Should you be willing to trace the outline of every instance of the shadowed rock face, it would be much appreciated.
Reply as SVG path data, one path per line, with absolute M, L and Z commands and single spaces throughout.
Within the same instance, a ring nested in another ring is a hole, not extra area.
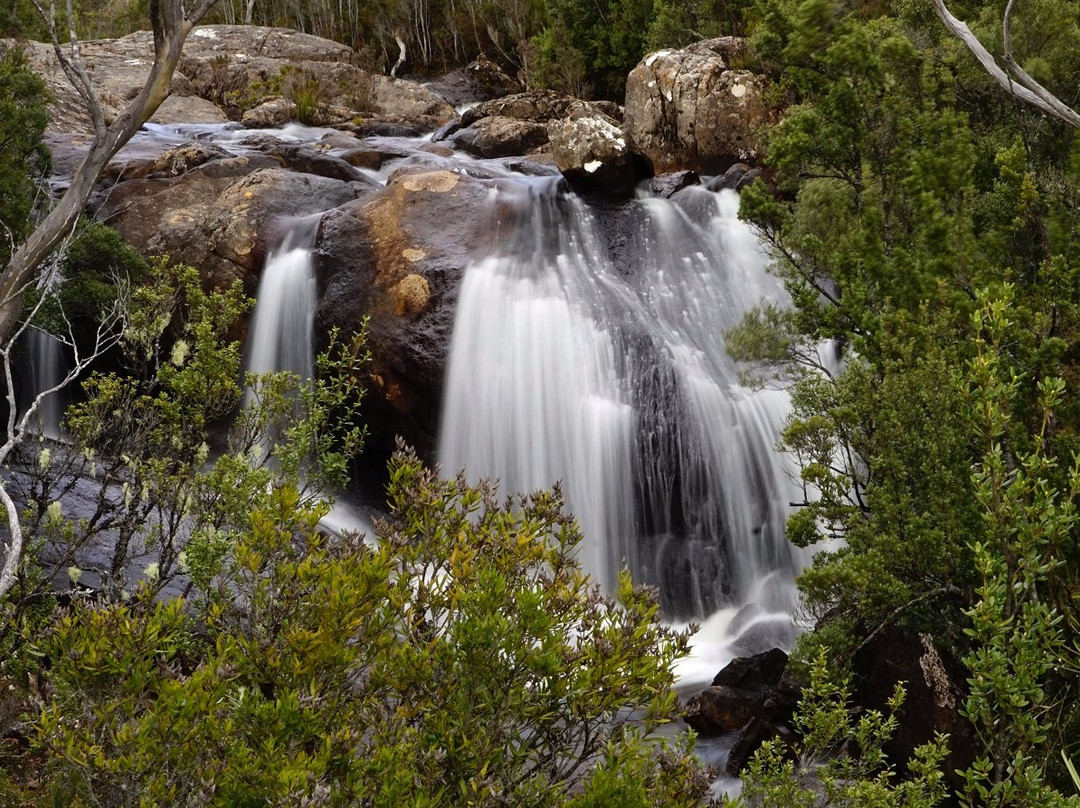
M 369 317 L 369 344 L 372 354 L 369 388 L 384 441 L 392 441 L 394 434 L 405 434 L 424 452 L 432 447 L 459 282 L 483 241 L 483 204 L 491 184 L 447 170 L 399 174 L 379 193 L 345 205 L 325 215 L 315 262 L 321 297 L 316 326 L 321 334 L 333 326 L 352 333 Z
M 764 100 L 765 79 L 749 71 L 732 69 L 722 53 L 737 53 L 735 46 L 710 48 L 704 42 L 683 50 L 664 50 L 649 55 L 633 69 L 627 80 L 625 126 L 633 147 L 648 156 L 658 173 L 685 170 L 708 174 L 720 174 L 735 162 L 754 162 L 760 155 L 760 144 L 756 132 L 760 125 L 771 120 L 771 113 Z

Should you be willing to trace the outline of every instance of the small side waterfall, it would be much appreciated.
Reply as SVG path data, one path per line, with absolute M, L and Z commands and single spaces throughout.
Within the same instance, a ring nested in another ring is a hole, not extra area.
M 312 330 L 316 307 L 316 286 L 310 255 L 316 239 L 320 216 L 295 221 L 278 247 L 269 254 L 259 284 L 247 342 L 246 371 L 256 373 L 287 371 L 308 380 L 313 376 Z
M 63 344 L 49 333 L 37 328 L 28 328 L 25 335 L 26 351 L 26 381 L 21 396 L 21 411 L 25 412 L 39 394 L 56 386 L 63 380 L 67 372 L 67 368 Z M 44 437 L 55 440 L 61 437 L 61 421 L 65 405 L 64 391 L 58 391 L 43 397 L 34 426 Z
M 460 295 L 452 342 L 438 457 L 446 474 L 465 467 L 471 478 L 499 478 L 504 492 L 529 491 L 559 481 L 585 533 L 584 563 L 603 583 L 609 583 L 621 563 L 629 564 L 637 580 L 658 585 L 668 619 L 700 618 L 723 610 L 723 632 L 743 631 L 755 622 L 778 620 L 772 639 L 780 645 L 792 640 L 793 577 L 804 558 L 784 539 L 784 524 L 794 491 L 774 446 L 789 404 L 785 392 L 741 386 L 737 367 L 724 350 L 723 335 L 750 307 L 765 300 L 787 302 L 780 282 L 765 271 L 766 258 L 754 234 L 737 219 L 738 195 L 690 187 L 671 200 L 646 198 L 632 205 L 633 241 L 615 263 L 594 215 L 576 198 L 559 194 L 553 181 L 505 182 L 490 198 L 495 250 L 469 268 Z

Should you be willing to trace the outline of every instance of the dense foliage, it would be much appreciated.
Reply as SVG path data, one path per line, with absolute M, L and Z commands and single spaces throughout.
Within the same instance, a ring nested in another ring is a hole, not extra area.
M 733 337 L 740 355 L 770 357 L 794 382 L 794 414 L 781 441 L 800 461 L 807 499 L 789 523 L 789 536 L 802 546 L 832 538 L 799 581 L 817 629 L 801 642 L 804 661 L 825 645 L 841 670 L 864 641 L 888 625 L 926 634 L 971 671 L 964 713 L 976 729 L 981 747 L 961 798 L 969 805 L 1052 805 L 1062 798 L 1042 778 L 1060 762 L 1059 751 L 1075 754 L 1077 596 L 1074 452 L 1077 448 L 1078 271 L 1075 230 L 1078 219 L 1077 133 L 1010 100 L 936 20 L 930 3 L 856 4 L 818 0 L 764 0 L 753 45 L 775 78 L 774 93 L 788 110 L 767 138 L 773 184 L 758 183 L 745 194 L 743 213 L 763 230 L 796 305 L 794 311 L 758 310 Z M 1075 3 L 1031 2 L 1018 9 L 1013 43 L 1021 63 L 1069 101 L 1080 33 Z M 993 48 L 1000 50 L 1000 23 L 1005 4 L 949 4 Z M 844 354 L 838 368 L 806 367 L 823 339 Z
M 326 538 L 315 527 L 323 509 L 304 506 L 291 486 L 274 486 L 259 500 L 210 587 L 187 601 L 152 602 L 144 596 L 129 604 L 78 604 L 40 647 L 53 661 L 52 690 L 39 723 L 40 742 L 57 759 L 60 778 L 92 802 L 113 805 L 348 805 L 683 806 L 698 801 L 706 786 L 687 750 L 643 741 L 673 705 L 669 666 L 686 639 L 658 625 L 656 601 L 624 580 L 615 601 L 602 597 L 572 559 L 580 534 L 550 493 L 537 494 L 513 508 L 496 505 L 493 491 L 437 479 L 411 455 L 399 454 L 391 467 L 390 495 L 394 516 L 367 545 L 360 537 Z
M 5 263 L 15 248 L 27 236 L 32 211 L 40 199 L 42 186 L 50 163 L 50 156 L 42 141 L 48 117 L 46 109 L 48 98 L 44 82 L 27 67 L 22 51 L 0 44 L 0 264 Z

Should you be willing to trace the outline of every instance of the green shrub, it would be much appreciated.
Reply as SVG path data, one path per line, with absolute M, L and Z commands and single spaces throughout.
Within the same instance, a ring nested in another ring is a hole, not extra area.
M 323 508 L 304 505 L 294 486 L 282 485 L 267 491 L 221 565 L 217 583 L 196 600 L 155 603 L 146 598 L 100 607 L 83 603 L 62 620 L 42 648 L 51 660 L 53 695 L 42 711 L 37 741 L 58 763 L 56 771 L 85 782 L 97 801 L 114 805 L 260 805 L 687 806 L 701 801 L 709 785 L 683 742 L 664 746 L 650 736 L 674 708 L 671 664 L 687 648 L 687 635 L 660 626 L 655 598 L 622 577 L 614 600 L 601 595 L 573 558 L 581 535 L 556 494 L 545 492 L 500 507 L 491 488 L 439 479 L 408 452 L 392 461 L 390 489 L 393 517 L 368 545 L 358 538 L 327 539 L 315 529 Z
M 897 729 L 896 713 L 902 706 L 905 693 L 899 684 L 889 704 L 889 715 L 870 710 L 855 720 L 849 705 L 849 692 L 846 679 L 835 680 L 829 673 L 826 650 L 822 649 L 811 667 L 809 685 L 805 688 L 793 723 L 801 739 L 791 751 L 779 739 L 766 742 L 754 756 L 744 776 L 744 800 L 762 808 L 815 808 L 819 805 L 855 808 L 931 808 L 943 802 L 947 792 L 940 768 L 948 749 L 944 735 L 916 750 L 915 757 L 907 764 L 912 777 L 903 782 L 896 782 L 882 748 Z

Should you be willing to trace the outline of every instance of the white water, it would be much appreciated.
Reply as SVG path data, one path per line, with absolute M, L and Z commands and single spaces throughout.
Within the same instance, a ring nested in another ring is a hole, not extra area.
M 765 257 L 753 233 L 737 219 L 738 196 L 692 188 L 678 194 L 678 202 L 651 198 L 635 203 L 632 244 L 615 264 L 591 212 L 575 198 L 558 195 L 552 182 L 503 183 L 489 200 L 498 248 L 468 269 L 460 295 L 451 348 L 438 457 L 445 474 L 464 467 L 471 478 L 499 478 L 503 492 L 526 492 L 559 482 L 584 532 L 583 563 L 607 586 L 622 563 L 629 565 L 637 581 L 658 585 L 668 619 L 714 617 L 707 622 L 680 677 L 685 681 L 711 678 L 730 657 L 793 641 L 794 575 L 805 559 L 784 540 L 783 527 L 794 491 L 774 446 L 789 404 L 785 392 L 740 386 L 736 366 L 723 349 L 723 335 L 748 308 L 765 300 L 787 302 L 779 282 L 765 272 Z
M 280 371 L 292 373 L 304 380 L 313 378 L 313 326 L 316 309 L 316 287 L 311 258 L 319 220 L 318 216 L 296 222 L 288 231 L 281 244 L 268 256 L 259 284 L 247 344 L 246 372 L 259 374 Z
M 36 396 L 59 385 L 66 375 L 67 369 L 62 343 L 50 334 L 37 328 L 29 328 L 26 332 L 26 361 L 28 372 L 22 407 L 23 412 L 30 406 Z M 39 406 L 36 421 L 30 426 L 46 438 L 55 440 L 61 437 L 60 425 L 65 402 L 62 392 L 58 391 L 45 396 Z

